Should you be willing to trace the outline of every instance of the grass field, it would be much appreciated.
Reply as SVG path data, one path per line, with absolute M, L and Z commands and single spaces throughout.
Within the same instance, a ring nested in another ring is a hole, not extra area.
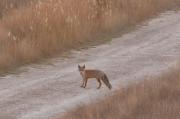
M 117 28 L 121 31 L 128 27 L 136 24 L 159 13 L 168 9 L 172 9 L 180 3 L 180 0 L 114 0 L 52 0 L 36 1 L 36 3 L 26 0 L 0 0 L 0 12 L 1 16 L 0 25 L 0 71 L 1 73 L 15 67 L 21 66 L 21 65 L 38 61 L 41 59 L 54 56 L 54 55 L 63 53 L 64 51 L 80 47 L 85 44 L 88 45 L 87 41 L 88 42 L 95 42 L 97 39 L 93 37 L 103 33 L 103 32 L 107 33 Z
M 12 11 L 12 10 L 24 7 L 28 7 L 28 5 L 34 4 L 32 3 L 39 0 L 1 0 L 0 3 L 0 18 L 1 18 L 7 14 L 8 14 L 8 12 Z
M 113 96 L 107 97 L 104 99 L 95 103 L 90 103 L 92 104 L 82 106 L 72 111 L 66 113 L 64 117 L 58 119 L 179 119 L 180 115 L 180 68 L 177 69 L 174 69 L 166 73 L 161 76 L 154 78 L 153 77 L 138 84 L 132 85 L 130 86 L 126 89 L 121 89 L 116 92 Z

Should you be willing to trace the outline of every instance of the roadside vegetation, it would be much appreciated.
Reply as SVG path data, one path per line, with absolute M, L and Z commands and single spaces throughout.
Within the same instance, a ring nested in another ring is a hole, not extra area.
M 60 54 L 67 50 L 82 47 L 84 44 L 89 45 L 89 43 L 98 41 L 95 37 L 103 34 L 108 33 L 115 29 L 122 31 L 128 27 L 136 24 L 159 13 L 168 9 L 171 9 L 180 4 L 180 0 L 113 0 L 42 0 L 44 1 L 39 0 L 34 3 L 33 0 L 0 0 L 0 13 L 1 17 L 0 24 L 0 73 L 21 65 L 38 61 L 41 59 L 53 56 L 57 54 Z
M 79 107 L 76 109 L 72 111 L 66 113 L 64 117 L 58 119 L 179 119 L 180 115 L 180 67 L 179 69 L 173 70 L 166 73 L 161 76 L 154 78 L 153 77 L 138 84 L 132 85 L 124 89 L 121 89 L 116 92 L 113 96 L 107 97 L 104 99 L 95 103 L 93 103 Z
M 7 14 L 8 14 L 8 12 L 12 11 L 12 10 L 24 7 L 28 7 L 28 5 L 32 5 L 35 1 L 39 1 L 37 0 L 1 0 L 0 3 L 0 18 L 1 18 Z

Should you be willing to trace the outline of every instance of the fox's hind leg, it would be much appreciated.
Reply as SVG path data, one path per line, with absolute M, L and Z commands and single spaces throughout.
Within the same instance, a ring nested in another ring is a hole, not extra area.
M 101 85 L 101 83 L 100 79 L 97 79 L 97 80 L 99 84 L 100 85 L 96 88 L 99 89 L 100 89 Z

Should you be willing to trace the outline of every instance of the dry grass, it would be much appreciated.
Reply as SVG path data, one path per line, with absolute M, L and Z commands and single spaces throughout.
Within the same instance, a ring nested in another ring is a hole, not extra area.
M 93 42 L 97 41 L 92 36 L 99 34 L 105 31 L 109 32 L 113 29 L 118 26 L 118 29 L 122 30 L 130 25 L 136 24 L 166 9 L 173 8 L 175 4 L 180 3 L 180 0 L 114 0 L 45 0 L 34 4 L 21 8 L 13 10 L 2 18 L 0 22 L 0 69 L 1 71 L 9 68 L 16 67 L 23 64 L 33 62 L 43 58 L 49 57 L 55 54 L 60 53 L 68 49 L 77 48 L 81 46 L 88 41 Z M 16 4 L 16 2 L 21 0 L 14 0 Z
M 178 69 L 170 72 L 159 77 L 154 79 L 154 78 L 145 81 L 139 84 L 133 85 L 129 87 L 126 89 L 121 89 L 114 94 L 113 96 L 105 98 L 105 99 L 99 102 L 88 105 L 83 106 L 78 108 L 73 111 L 67 113 L 64 117 L 60 118 L 61 119 L 179 119 L 180 117 L 180 69 Z
M 12 11 L 14 9 L 16 9 L 26 6 L 33 4 L 34 1 L 38 1 L 36 0 L 1 0 L 0 3 L 0 18 L 7 14 L 7 12 Z

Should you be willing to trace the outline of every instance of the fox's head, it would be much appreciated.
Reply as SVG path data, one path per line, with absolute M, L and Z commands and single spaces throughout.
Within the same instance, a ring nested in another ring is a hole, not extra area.
M 85 70 L 85 65 L 82 66 L 78 65 L 78 70 L 81 72 Z

